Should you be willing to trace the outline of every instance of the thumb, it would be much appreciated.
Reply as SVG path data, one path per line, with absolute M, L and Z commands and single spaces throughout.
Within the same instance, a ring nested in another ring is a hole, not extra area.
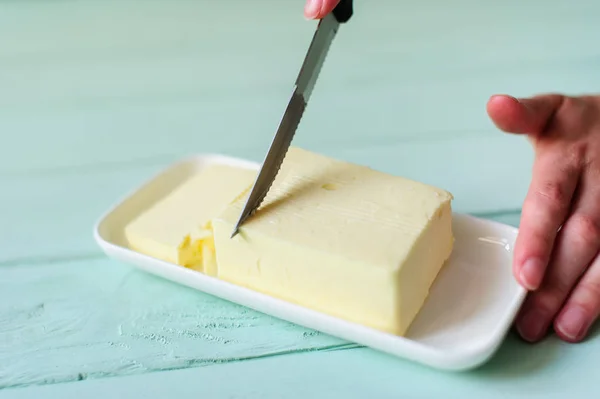
M 551 119 L 564 101 L 564 95 L 548 94 L 525 99 L 518 99 L 514 97 L 506 95 L 495 95 L 490 98 L 487 104 L 487 110 L 488 114 L 496 126 L 503 131 L 511 133 L 537 135 L 543 132 Z
M 311 19 L 320 19 L 324 17 L 332 11 L 336 7 L 340 0 L 307 0 L 305 5 L 304 12 L 305 17 Z

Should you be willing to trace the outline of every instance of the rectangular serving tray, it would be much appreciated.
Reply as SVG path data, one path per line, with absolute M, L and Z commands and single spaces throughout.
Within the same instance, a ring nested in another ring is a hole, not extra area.
M 500 345 L 526 295 L 526 291 L 517 284 L 511 273 L 512 251 L 517 232 L 515 227 L 458 213 L 453 213 L 453 230 L 455 237 L 455 246 L 450 259 L 436 279 L 424 306 L 411 326 L 406 337 L 399 337 L 333 317 L 214 278 L 195 271 L 148 256 L 130 249 L 124 235 L 125 226 L 139 214 L 204 167 L 214 162 L 255 169 L 260 166 L 251 162 L 222 155 L 201 154 L 176 163 L 154 177 L 120 201 L 101 217 L 94 229 L 95 239 L 104 252 L 110 257 L 161 277 L 278 318 L 390 354 L 440 369 L 455 370 L 471 369 L 487 361 Z

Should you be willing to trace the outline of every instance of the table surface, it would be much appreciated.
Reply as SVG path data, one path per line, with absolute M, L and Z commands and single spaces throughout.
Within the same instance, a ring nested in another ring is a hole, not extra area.
M 511 334 L 491 361 L 477 370 L 461 373 L 441 372 L 372 351 L 246 309 L 140 272 L 106 258 L 92 239 L 93 223 L 115 200 L 175 160 L 199 152 L 218 152 L 260 161 L 275 130 L 316 23 L 302 19 L 303 0 L 208 1 L 31 1 L 0 1 L 0 360 L 0 396 L 10 398 L 118 397 L 229 398 L 335 398 L 458 397 L 595 396 L 600 339 L 595 336 L 580 345 L 567 345 L 552 337 L 535 346 L 525 344 Z M 550 91 L 574 94 L 600 91 L 599 1 L 531 1 L 419 1 L 381 0 L 356 2 L 354 19 L 337 36 L 296 139 L 299 146 L 441 186 L 455 193 L 455 209 L 518 225 L 520 204 L 529 183 L 532 152 L 526 140 L 497 131 L 484 112 L 488 96 L 499 91 L 521 96 Z

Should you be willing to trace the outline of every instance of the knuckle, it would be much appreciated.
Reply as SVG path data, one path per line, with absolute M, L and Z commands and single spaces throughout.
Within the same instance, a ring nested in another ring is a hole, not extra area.
M 560 287 L 555 286 L 555 287 L 548 288 L 534 292 L 530 296 L 529 301 L 529 306 L 533 307 L 540 310 L 545 313 L 554 313 L 560 306 L 566 294 Z
M 576 281 L 578 276 L 574 275 L 572 269 L 561 267 L 556 267 L 560 265 L 553 264 L 549 271 L 546 282 L 546 286 L 542 293 L 548 297 L 557 298 L 565 298 L 572 289 Z
M 571 302 L 586 310 L 588 312 L 592 314 L 597 314 L 600 310 L 600 281 L 582 280 L 578 285 L 571 298 Z
M 582 100 L 580 97 L 575 97 L 565 96 L 557 110 L 555 116 L 559 118 L 563 121 L 564 127 L 571 131 L 578 133 L 582 131 L 583 123 L 587 108 L 587 102 Z
M 591 244 L 597 244 L 600 240 L 600 222 L 595 218 L 585 214 L 574 214 L 571 218 L 569 224 L 571 225 L 571 229 L 573 233 L 585 242 Z
M 562 166 L 560 169 L 565 176 L 570 179 L 576 178 L 585 165 L 589 144 L 586 142 L 576 142 L 566 146 L 563 146 L 561 150 L 562 158 Z
M 566 188 L 558 182 L 549 181 L 545 183 L 538 189 L 534 191 L 535 197 L 544 203 L 548 206 L 554 211 L 558 212 L 566 207 L 569 201 L 569 197 Z
M 596 302 L 600 302 L 600 281 L 590 280 L 582 280 L 578 285 L 577 289 L 581 292 L 583 297 L 590 300 L 594 300 Z

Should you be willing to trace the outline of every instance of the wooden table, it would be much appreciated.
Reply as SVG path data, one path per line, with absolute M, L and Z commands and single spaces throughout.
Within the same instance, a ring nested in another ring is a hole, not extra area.
M 283 322 L 154 277 L 107 259 L 95 244 L 91 232 L 94 221 L 118 198 L 174 160 L 198 152 L 220 152 L 260 161 L 274 132 L 315 24 L 302 19 L 303 0 L 208 1 L 0 1 L 0 389 L 5 398 L 134 398 L 344 398 L 517 397 L 538 393 L 544 397 L 593 397 L 597 392 L 600 341 L 595 334 L 582 345 L 565 345 L 553 337 L 533 347 L 511 335 L 490 363 L 470 373 L 448 373 L 436 371 Z M 520 96 L 549 91 L 575 93 L 600 92 L 600 3 L 593 1 L 420 1 L 357 1 L 355 18 L 339 33 L 295 141 L 300 146 L 445 187 L 455 193 L 455 209 L 517 225 L 521 203 L 529 181 L 532 152 L 526 140 L 498 132 L 487 118 L 484 106 L 489 95 L 501 91 Z

